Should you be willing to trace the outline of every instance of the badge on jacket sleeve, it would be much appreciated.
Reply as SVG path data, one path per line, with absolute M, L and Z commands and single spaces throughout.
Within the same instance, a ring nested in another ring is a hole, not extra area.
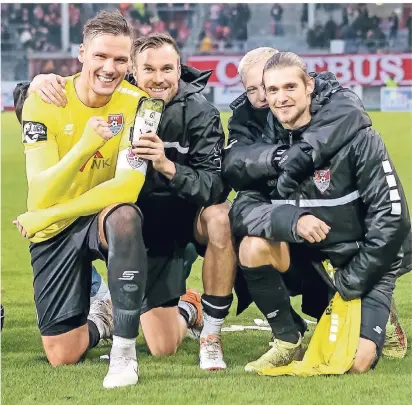
M 314 177 L 314 182 L 315 186 L 319 189 L 321 193 L 323 193 L 329 188 L 330 184 L 330 169 L 325 169 L 327 170 L 315 170 Z

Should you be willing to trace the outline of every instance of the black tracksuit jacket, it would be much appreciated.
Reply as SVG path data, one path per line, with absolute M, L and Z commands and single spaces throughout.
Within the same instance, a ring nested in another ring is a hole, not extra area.
M 329 257 L 338 270 L 335 277 L 335 286 L 343 298 L 347 300 L 363 296 L 388 272 L 397 273 L 401 262 L 400 248 L 410 229 L 408 209 L 401 184 L 381 138 L 371 127 L 371 123 L 358 98 L 354 93 L 337 85 L 331 75 L 323 84 L 316 73 L 316 95 L 312 102 L 312 119 L 308 126 L 295 131 L 284 130 L 270 112 L 264 134 L 248 132 L 249 141 L 246 136 L 233 135 L 223 161 L 223 174 L 232 186 L 239 190 L 230 213 L 232 232 L 236 240 L 240 241 L 245 236 L 255 236 L 292 243 L 305 243 L 296 233 L 296 224 L 301 215 L 311 213 L 331 226 L 331 230 L 323 242 L 307 245 Z M 286 200 L 280 198 L 276 192 L 276 172 L 271 163 L 273 152 L 280 144 L 289 144 L 303 140 L 313 147 L 312 154 L 316 170 L 315 174 L 301 183 L 297 191 Z M 231 125 L 233 130 L 235 117 L 231 119 Z

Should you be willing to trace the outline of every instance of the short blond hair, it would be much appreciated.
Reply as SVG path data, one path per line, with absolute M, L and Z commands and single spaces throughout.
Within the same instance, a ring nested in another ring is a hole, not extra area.
M 117 10 L 112 11 L 106 10 L 102 10 L 95 16 L 87 21 L 83 29 L 83 42 L 86 42 L 87 40 L 92 39 L 98 35 L 107 34 L 118 36 L 122 35 L 129 36 L 133 41 L 133 30 L 131 26 L 124 16 Z
M 281 68 L 296 67 L 301 70 L 301 77 L 306 84 L 310 78 L 308 73 L 307 66 L 303 59 L 296 54 L 291 52 L 279 52 L 270 57 L 270 58 L 266 63 L 263 72 L 264 73 L 272 69 Z
M 275 54 L 279 52 L 277 49 L 269 47 L 260 47 L 252 50 L 247 53 L 240 61 L 238 67 L 238 73 L 243 83 L 243 78 L 245 73 L 254 65 L 258 62 L 263 60 L 267 61 Z

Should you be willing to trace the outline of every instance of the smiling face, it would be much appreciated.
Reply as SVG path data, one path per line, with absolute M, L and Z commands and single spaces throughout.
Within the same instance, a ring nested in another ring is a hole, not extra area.
M 137 86 L 149 94 L 150 97 L 161 98 L 167 104 L 175 97 L 178 91 L 178 86 L 181 73 L 180 62 L 180 58 L 174 47 L 168 44 L 155 48 L 148 48 L 134 56 L 134 75 L 137 82 Z
M 251 66 L 248 70 L 244 72 L 242 79 L 243 84 L 246 90 L 248 99 L 252 106 L 259 109 L 268 107 L 268 103 L 266 99 L 266 96 L 262 81 L 262 75 L 266 60 L 262 60 Z
M 263 80 L 265 88 L 267 101 L 272 112 L 283 126 L 288 129 L 296 129 L 308 123 L 311 117 L 310 112 L 311 94 L 314 89 L 314 78 L 304 79 L 304 72 L 298 67 L 294 66 L 292 67 L 282 67 L 269 69 L 264 73 Z
M 122 35 L 102 34 L 86 40 L 81 46 L 79 52 L 79 61 L 83 64 L 81 74 L 82 83 L 86 85 L 89 91 L 97 98 L 106 98 L 111 96 L 115 90 L 123 80 L 127 71 L 132 42 L 130 36 Z

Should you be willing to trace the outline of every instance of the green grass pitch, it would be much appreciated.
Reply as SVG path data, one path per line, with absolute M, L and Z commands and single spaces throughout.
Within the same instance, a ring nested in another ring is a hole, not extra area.
M 124 389 L 107 391 L 102 388 L 102 380 L 107 370 L 107 363 L 99 360 L 100 355 L 108 353 L 110 346 L 101 346 L 90 351 L 84 363 L 54 369 L 49 366 L 43 353 L 39 333 L 36 326 L 32 287 L 32 274 L 27 242 L 19 236 L 11 222 L 17 215 L 25 211 L 26 195 L 26 186 L 23 149 L 20 143 L 20 130 L 14 113 L 1 113 L 2 179 L 2 257 L 2 300 L 6 310 L 5 328 L 2 333 L 1 396 L 3 405 L 67 405 L 144 405 L 179 404 L 204 405 L 208 404 L 351 405 L 404 405 L 412 403 L 412 386 L 411 382 L 412 354 L 410 349 L 404 361 L 382 359 L 375 371 L 364 375 L 347 375 L 336 377 L 316 377 L 308 378 L 286 377 L 263 377 L 244 373 L 243 368 L 248 361 L 255 359 L 268 349 L 269 332 L 253 331 L 224 334 L 223 341 L 228 370 L 224 372 L 214 373 L 201 372 L 198 366 L 198 343 L 186 339 L 175 356 L 167 358 L 154 358 L 150 356 L 141 335 L 138 340 L 140 379 L 138 386 Z M 412 206 L 412 183 L 411 162 L 412 140 L 412 115 L 405 113 L 371 113 L 374 126 L 383 136 L 402 181 L 410 204 Z M 400 316 L 412 340 L 411 316 L 412 312 L 411 294 L 412 274 L 399 279 L 395 295 Z M 234 316 L 234 304 L 226 324 L 251 324 L 254 318 L 261 317 L 254 305 L 239 317 Z M 201 259 L 196 262 L 189 280 L 189 286 L 201 289 Z M 229 113 L 222 113 L 222 118 L 226 129 Z M 104 267 L 99 264 L 99 270 L 105 275 Z M 299 302 L 294 303 L 297 309 Z

